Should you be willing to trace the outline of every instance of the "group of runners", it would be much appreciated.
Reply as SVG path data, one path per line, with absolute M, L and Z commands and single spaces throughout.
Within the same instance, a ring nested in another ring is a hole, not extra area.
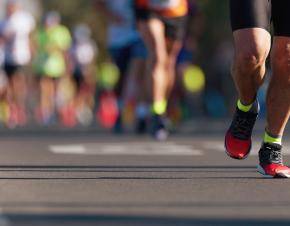
M 264 136 L 259 154 L 258 172 L 268 177 L 286 178 L 290 176 L 290 169 L 282 163 L 282 139 L 290 114 L 290 69 L 289 65 L 290 51 L 290 34 L 289 15 L 290 3 L 286 0 L 277 1 L 269 0 L 230 0 L 230 11 L 235 50 L 235 55 L 232 70 L 233 77 L 239 96 L 234 117 L 230 127 L 225 136 L 225 145 L 226 153 L 232 158 L 241 160 L 246 158 L 250 153 L 252 146 L 252 132 L 259 113 L 259 103 L 257 97 L 258 90 L 264 81 L 266 69 L 266 61 L 272 45 L 271 57 L 272 73 L 267 95 L 267 123 Z M 168 135 L 165 119 L 168 101 L 175 79 L 177 57 L 182 47 L 182 42 L 184 35 L 188 12 L 188 2 L 184 0 L 135 0 L 134 6 L 138 30 L 146 47 L 147 53 L 146 61 L 147 69 L 146 73 L 152 80 L 152 94 L 151 103 L 152 115 L 151 120 L 152 126 L 152 133 L 156 139 L 165 139 Z M 273 41 L 271 41 L 271 24 L 273 28 Z M 116 22 L 120 22 L 116 16 Z
M 286 0 L 275 1 L 267 0 L 230 0 L 230 10 L 235 50 L 235 55 L 232 69 L 232 73 L 239 97 L 232 123 L 225 137 L 225 148 L 228 155 L 235 159 L 245 159 L 249 154 L 252 147 L 251 135 L 259 112 L 259 103 L 257 99 L 257 92 L 263 83 L 266 69 L 265 64 L 272 45 L 271 55 L 272 75 L 267 94 L 267 123 L 264 136 L 259 154 L 259 161 L 258 171 L 265 176 L 274 177 L 290 177 L 290 169 L 282 163 L 282 138 L 290 113 L 290 69 L 289 65 L 290 51 L 290 34 L 289 17 L 290 2 Z M 179 53 L 182 48 L 189 8 L 188 0 L 102 0 L 96 0 L 96 7 L 98 11 L 108 18 L 108 47 L 112 60 L 119 68 L 121 77 L 114 91 L 118 98 L 118 115 L 115 125 L 116 131 L 121 131 L 123 126 L 122 117 L 124 102 L 124 89 L 128 75 L 129 65 L 133 72 L 138 77 L 136 86 L 138 103 L 136 110 L 137 124 L 141 131 L 147 123 L 147 118 L 150 117 L 151 132 L 155 139 L 164 140 L 168 135 L 168 129 L 166 125 L 166 115 L 169 99 L 176 77 L 176 66 Z M 8 57 L 4 66 L 13 90 L 13 99 L 20 110 L 24 96 L 17 93 L 23 88 L 14 81 L 12 74 L 18 71 L 11 61 L 17 65 L 24 65 L 32 58 L 24 48 L 20 46 L 18 57 L 10 58 L 15 53 L 12 49 L 8 50 Z M 17 18 L 13 18 L 8 23 L 15 26 L 14 32 L 26 32 L 27 35 L 33 29 L 34 23 L 32 19 L 28 17 L 24 19 L 24 15 L 16 15 L 22 19 L 16 22 Z M 63 65 L 54 65 L 53 59 L 47 69 L 55 78 L 57 68 L 65 71 Z M 47 99 L 42 110 L 42 114 L 52 108 Z M 60 38 L 69 41 L 64 28 L 55 33 L 61 32 Z M 59 19 L 55 14 L 47 23 L 57 23 Z M 23 31 L 18 23 L 28 23 L 27 30 Z M 12 33 L 8 30 L 4 34 L 4 40 L 10 37 Z M 44 86 L 49 88 L 48 93 L 53 93 L 53 84 Z M 58 46 L 63 54 L 68 46 Z M 23 41 L 14 44 L 14 48 L 22 45 Z M 271 40 L 271 23 L 273 28 L 273 40 Z M 146 85 L 145 79 L 150 79 L 150 85 Z M 77 79 L 79 70 L 77 68 L 76 73 Z M 67 57 L 63 57 L 64 64 Z M 54 83 L 55 79 L 48 82 Z
M 54 124 L 59 117 L 66 126 L 72 126 L 76 124 L 78 120 L 85 123 L 83 119 L 84 114 L 92 118 L 92 113 L 94 102 L 95 84 L 94 80 L 95 76 L 94 68 L 97 51 L 96 45 L 91 36 L 91 31 L 89 27 L 83 24 L 77 25 L 72 32 L 62 24 L 60 13 L 52 11 L 46 14 L 38 26 L 32 14 L 22 8 L 21 1 L 12 0 L 7 1 L 5 17 L 0 21 L 0 62 L 2 71 L 0 85 L 0 118 L 1 122 L 10 128 L 14 128 L 18 126 L 25 126 L 32 116 L 40 123 L 46 125 Z
M 3 52 L 2 68 L 5 73 L 7 80 L 1 90 L 1 112 L 6 124 L 10 127 L 26 124 L 28 115 L 27 103 L 31 98 L 27 98 L 28 95 L 37 102 L 37 107 L 34 114 L 39 122 L 50 125 L 54 123 L 59 116 L 68 124 L 75 124 L 74 118 L 79 118 L 81 122 L 84 114 L 93 119 L 94 101 L 96 90 L 96 82 L 94 78 L 97 72 L 91 67 L 95 62 L 97 48 L 90 36 L 90 29 L 85 26 L 79 26 L 72 33 L 68 28 L 61 24 L 61 16 L 56 12 L 50 12 L 45 15 L 40 25 L 36 26 L 36 21 L 30 13 L 22 9 L 20 1 L 14 0 L 9 0 L 7 5 L 5 18 L 1 21 L 0 32 L 0 52 Z M 135 1 L 131 0 L 109 1 L 95 0 L 96 11 L 106 17 L 108 21 L 107 45 L 109 54 L 113 63 L 119 68 L 120 78 L 114 90 L 118 103 L 118 115 L 115 122 L 114 131 L 119 133 L 124 131 L 123 114 L 126 99 L 125 95 L 129 77 L 135 76 L 135 93 L 137 101 L 136 112 L 136 132 L 141 133 L 150 132 L 157 139 L 165 139 L 168 135 L 168 129 L 166 125 L 166 113 L 169 97 L 175 80 L 176 60 L 178 55 L 181 63 L 187 62 L 191 63 L 193 54 L 184 47 L 182 53 L 178 54 L 183 46 L 189 7 L 193 12 L 195 8 L 195 1 L 170 1 L 166 4 L 162 1 Z M 59 90 L 66 90 L 61 87 L 71 74 L 77 90 L 75 100 L 65 100 L 66 94 L 58 94 Z M 32 83 L 37 83 L 37 89 L 28 90 Z M 36 74 L 37 79 L 27 79 L 29 74 Z M 79 111 L 73 111 L 76 106 Z M 22 30 L 18 25 L 22 23 Z M 177 5 L 179 10 L 174 10 Z M 33 69 L 29 66 L 33 64 Z

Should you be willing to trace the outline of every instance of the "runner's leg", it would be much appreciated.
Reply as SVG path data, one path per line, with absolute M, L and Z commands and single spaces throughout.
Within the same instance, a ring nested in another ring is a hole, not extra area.
M 267 98 L 267 131 L 271 134 L 277 136 L 282 136 L 290 115 L 290 68 L 289 64 L 290 54 L 290 37 L 275 37 L 274 39 L 272 52 L 271 57 L 273 74 L 269 86 Z
M 271 44 L 271 36 L 268 30 L 270 19 L 269 8 L 270 10 L 270 3 L 266 0 L 230 0 L 231 16 L 231 20 L 234 38 L 235 54 L 232 70 L 232 74 L 239 96 L 236 112 L 230 127 L 226 134 L 225 141 L 226 152 L 230 157 L 238 159 L 243 159 L 247 157 L 250 152 L 252 145 L 251 137 L 259 109 L 258 102 L 256 100 L 257 91 L 263 82 L 266 69 L 265 63 L 269 53 Z
M 148 62 L 149 72 L 153 80 L 153 103 L 159 105 L 160 105 L 160 109 L 156 109 L 155 113 L 160 115 L 165 114 L 166 110 L 167 100 L 168 78 L 166 67 L 168 58 L 166 46 L 165 31 L 164 24 L 159 19 L 151 18 L 145 21 L 141 20 L 139 24 L 140 32 L 141 33 L 148 51 Z
M 265 30 L 260 28 L 251 28 L 239 30 L 234 32 L 235 56 L 233 65 L 232 69 L 232 73 L 241 102 L 245 105 L 252 104 L 256 98 L 257 92 L 263 81 L 265 73 L 265 62 L 270 50 L 271 41 L 271 37 L 269 33 Z

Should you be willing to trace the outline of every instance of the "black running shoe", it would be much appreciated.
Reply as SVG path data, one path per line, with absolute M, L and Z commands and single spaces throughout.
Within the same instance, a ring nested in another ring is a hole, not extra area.
M 146 133 L 147 129 L 147 122 L 146 118 L 140 118 L 136 120 L 136 126 L 135 130 L 137 134 L 141 135 Z
M 152 134 L 155 139 L 159 141 L 163 141 L 167 139 L 169 135 L 169 132 L 166 126 L 166 121 L 164 117 L 160 115 L 156 115 L 156 114 L 152 116 Z
M 119 116 L 118 116 L 113 128 L 113 132 L 116 134 L 122 134 L 124 131 L 122 117 L 120 114 Z
M 251 135 L 258 115 L 259 109 L 259 104 L 257 100 L 256 100 L 253 105 L 252 109 L 248 112 L 243 112 L 237 108 L 233 120 L 229 129 L 226 134 L 225 139 L 225 146 L 226 152 L 231 158 L 238 159 L 245 159 L 249 155 L 252 145 Z
M 275 144 L 263 143 L 261 148 L 259 152 L 259 156 L 260 164 L 259 164 L 257 169 L 259 173 L 260 173 L 266 177 L 277 178 L 289 178 L 290 176 L 290 170 L 287 166 L 283 165 L 282 152 L 282 146 L 278 144 Z

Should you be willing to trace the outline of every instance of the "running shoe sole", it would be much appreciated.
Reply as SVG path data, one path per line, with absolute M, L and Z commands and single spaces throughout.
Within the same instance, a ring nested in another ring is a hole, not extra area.
M 257 168 L 257 172 L 258 172 L 264 176 L 262 177 L 269 178 L 282 178 L 287 179 L 285 178 L 290 178 L 290 174 L 281 172 L 275 174 L 277 175 L 274 176 L 266 174 L 265 170 L 260 166 L 262 165 L 258 165 Z
M 163 129 L 156 131 L 156 133 L 154 135 L 155 140 L 160 141 L 165 141 L 167 140 L 169 136 L 169 132 L 167 130 Z

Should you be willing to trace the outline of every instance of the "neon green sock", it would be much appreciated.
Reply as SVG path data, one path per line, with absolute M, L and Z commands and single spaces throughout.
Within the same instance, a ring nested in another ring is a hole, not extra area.
M 152 107 L 153 113 L 157 114 L 158 115 L 162 115 L 166 113 L 167 105 L 167 101 L 165 100 L 161 100 L 163 101 L 156 101 L 154 102 Z
M 254 104 L 246 105 L 242 104 L 240 100 L 238 100 L 237 105 L 238 109 L 244 112 L 249 112 L 251 109 L 253 105 Z
M 264 140 L 264 143 L 272 143 L 281 145 L 282 143 L 282 137 L 280 136 L 275 136 L 271 135 L 267 132 L 265 132 L 264 138 L 263 142 Z

